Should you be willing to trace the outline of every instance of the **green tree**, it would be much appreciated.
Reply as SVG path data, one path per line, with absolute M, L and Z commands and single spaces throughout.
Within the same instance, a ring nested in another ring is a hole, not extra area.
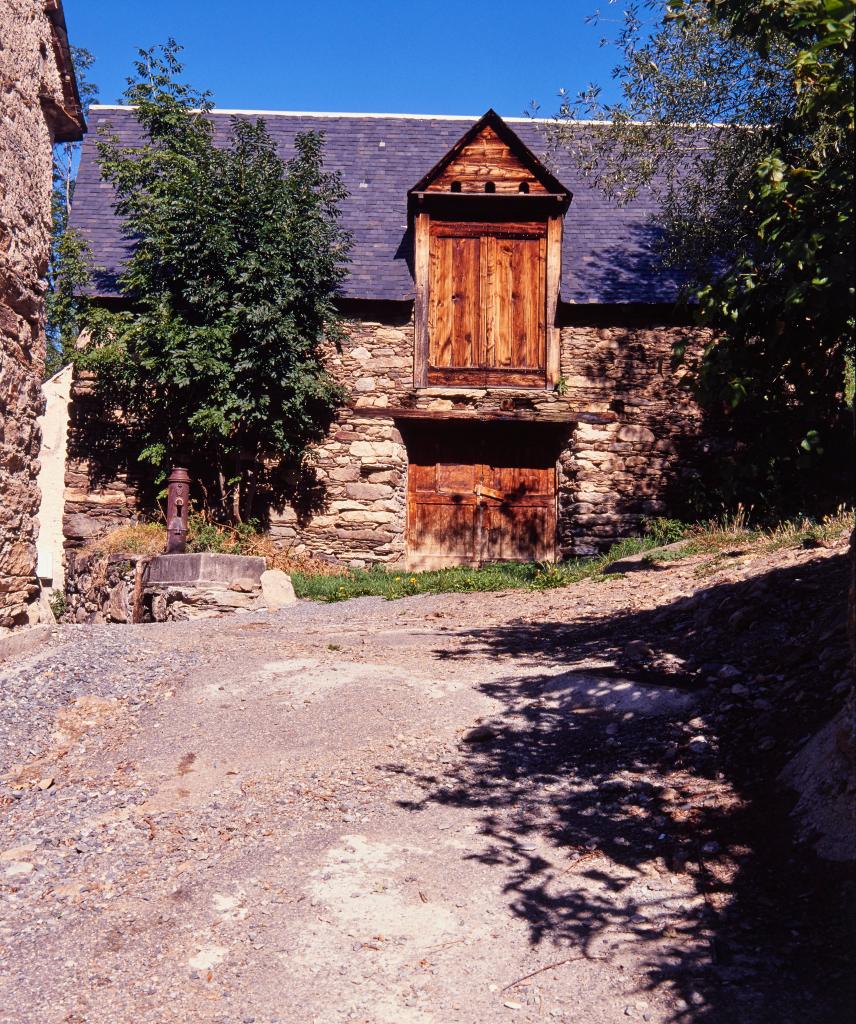
M 107 130 L 98 143 L 102 174 L 115 188 L 115 208 L 135 246 L 121 278 L 121 291 L 130 304 L 126 312 L 105 317 L 96 326 L 96 342 L 82 358 L 83 365 L 96 369 L 103 390 L 122 405 L 141 457 L 163 474 L 174 461 L 188 462 L 214 514 L 235 520 L 250 516 L 259 486 L 272 486 L 277 475 L 300 464 L 308 445 L 323 437 L 342 394 L 320 358 L 322 340 L 336 340 L 341 330 L 333 296 L 344 275 L 349 239 L 339 224 L 339 205 L 346 193 L 339 176 L 323 170 L 323 136 L 314 132 L 297 136 L 295 157 L 283 162 L 262 120 L 231 119 L 228 138 L 215 138 L 210 96 L 182 83 L 177 44 L 172 40 L 164 47 L 141 51 L 124 97 L 134 108 L 145 142 L 129 148 Z
M 54 144 L 53 156 L 51 209 L 52 219 L 52 237 L 47 275 L 46 318 L 47 349 L 44 375 L 47 379 L 69 362 L 80 327 L 80 310 L 85 301 L 80 295 L 88 280 L 87 246 L 77 233 L 68 229 L 68 220 L 73 199 L 75 179 L 81 142 L 63 142 Z M 84 117 L 98 95 L 98 88 L 88 77 L 96 58 L 87 50 L 80 47 L 70 47 Z
M 843 0 L 649 0 L 647 22 L 638 6 L 627 9 L 617 41 L 621 57 L 614 73 L 621 91 L 618 102 L 603 104 L 596 86 L 574 98 L 564 95 L 556 132 L 559 144 L 572 146 L 581 164 L 616 202 L 625 202 L 643 189 L 654 193 L 661 205 L 663 263 L 689 271 L 691 282 L 686 296 L 715 336 L 700 356 L 678 349 L 675 356 L 691 362 L 693 382 L 712 419 L 733 442 L 736 457 L 717 462 L 712 483 L 719 497 L 781 512 L 819 510 L 851 496 L 852 433 L 845 399 L 848 358 L 852 367 L 854 317 L 853 252 L 853 4 Z M 609 122 L 582 132 L 573 123 L 582 114 Z

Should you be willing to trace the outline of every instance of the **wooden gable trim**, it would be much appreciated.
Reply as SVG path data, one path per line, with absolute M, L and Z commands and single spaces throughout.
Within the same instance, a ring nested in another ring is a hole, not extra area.
M 429 337 L 428 326 L 429 294 L 429 275 L 430 216 L 425 212 L 418 212 L 414 220 L 414 249 L 415 299 L 414 311 L 415 323 L 414 386 L 418 388 L 426 387 L 428 382 Z
M 547 224 L 546 273 L 546 382 L 548 387 L 556 387 L 561 376 L 561 333 L 558 314 L 561 274 L 561 262 L 563 227 L 563 218 L 559 216 L 549 217 Z
M 500 139 L 543 187 L 548 194 L 561 196 L 568 204 L 573 196 L 547 169 L 543 164 L 492 108 L 476 122 L 423 178 L 407 193 L 411 197 L 427 191 L 432 182 L 441 175 L 450 164 L 459 157 L 463 150 L 479 136 L 488 127 L 492 129 Z

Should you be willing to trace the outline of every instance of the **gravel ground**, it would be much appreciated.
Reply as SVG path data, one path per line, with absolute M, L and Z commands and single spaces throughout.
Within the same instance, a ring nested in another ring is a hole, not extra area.
M 736 557 L 712 572 L 693 559 L 553 592 L 429 596 L 390 602 L 372 598 L 185 624 L 59 628 L 41 653 L 0 673 L 0 1023 L 5 1024 L 335 1024 L 481 1024 L 496 1021 L 805 1023 L 842 1021 L 847 971 L 838 948 L 839 876 L 790 843 L 786 807 L 763 805 L 738 753 L 752 743 L 775 763 L 804 737 L 775 716 L 782 693 L 798 703 L 802 731 L 828 712 L 828 694 L 806 693 L 803 628 L 824 629 L 830 695 L 843 681 L 836 624 L 805 617 L 813 593 L 838 585 L 840 551 Z

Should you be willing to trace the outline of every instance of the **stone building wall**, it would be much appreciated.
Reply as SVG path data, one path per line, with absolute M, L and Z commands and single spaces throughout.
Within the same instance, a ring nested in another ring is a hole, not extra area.
M 354 407 L 341 412 L 328 440 L 314 451 L 312 461 L 315 477 L 326 494 L 326 506 L 321 512 L 304 518 L 290 506 L 275 511 L 271 518 L 272 536 L 295 550 L 354 564 L 397 561 L 404 556 L 407 456 L 400 431 L 392 419 L 368 417 L 359 410 L 402 405 L 412 389 L 414 329 L 410 310 L 397 316 L 387 312 L 383 320 L 352 321 L 339 348 L 330 347 L 325 355 L 330 370 L 346 387 Z
M 80 124 L 75 129 L 74 90 L 61 10 L 58 0 L 4 0 L 0 7 L 0 628 L 27 622 L 28 606 L 38 592 L 36 565 L 39 435 L 36 419 L 42 413 L 41 382 L 45 350 L 44 327 L 44 277 L 47 267 L 51 226 L 52 141 L 80 137 Z
M 74 549 L 120 525 L 134 521 L 138 514 L 140 485 L 134 474 L 134 455 L 125 435 L 121 420 L 112 409 L 106 408 L 96 388 L 94 373 L 76 371 L 71 387 L 65 477 L 63 532 L 65 549 Z
M 356 566 L 401 562 L 405 555 L 407 465 L 406 421 L 383 413 L 384 409 L 422 410 L 477 418 L 485 412 L 518 415 L 564 425 L 564 444 L 558 456 L 559 516 L 559 552 L 562 557 L 603 551 L 615 540 L 639 530 L 644 517 L 674 511 L 691 486 L 700 443 L 700 414 L 670 366 L 671 345 L 683 328 L 650 321 L 607 326 L 571 325 L 561 328 L 562 387 L 556 391 L 449 388 L 413 389 L 414 326 L 409 305 L 397 310 L 384 310 L 382 318 L 351 321 L 341 345 L 326 352 L 327 363 L 351 396 L 327 438 L 312 454 L 313 491 L 324 496 L 318 505 L 304 508 L 299 501 L 273 511 L 269 522 L 273 538 L 296 553 L 306 553 Z M 137 514 L 138 502 L 129 462 L 106 468 L 95 437 L 110 438 L 117 424 L 102 412 L 98 418 L 90 379 L 81 378 L 75 383 L 66 496 L 66 544 L 72 548 Z M 112 459 L 119 450 L 118 441 L 101 444 Z M 573 422 L 579 412 L 594 422 Z
M 704 452 L 701 412 L 681 383 L 685 370 L 672 370 L 670 360 L 673 342 L 688 335 L 695 346 L 702 344 L 702 332 L 655 322 L 644 322 L 629 326 L 569 326 L 562 329 L 561 355 L 565 397 L 571 407 L 597 413 L 615 413 L 611 423 L 577 423 L 571 443 L 560 458 L 562 481 L 559 494 L 560 549 L 567 554 L 589 554 L 606 549 L 612 542 L 639 531 L 644 517 L 685 512 L 696 480 L 696 467 Z

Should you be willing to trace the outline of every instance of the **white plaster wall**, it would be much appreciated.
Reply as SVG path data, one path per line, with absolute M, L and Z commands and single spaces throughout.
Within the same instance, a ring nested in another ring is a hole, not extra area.
M 70 394 L 72 379 L 72 366 L 68 365 L 44 383 L 42 390 L 45 401 L 45 413 L 39 420 L 42 438 L 38 479 L 41 497 L 38 515 L 39 530 L 37 541 L 38 574 L 46 590 L 62 589 L 64 585 L 63 546 L 63 517 Z

